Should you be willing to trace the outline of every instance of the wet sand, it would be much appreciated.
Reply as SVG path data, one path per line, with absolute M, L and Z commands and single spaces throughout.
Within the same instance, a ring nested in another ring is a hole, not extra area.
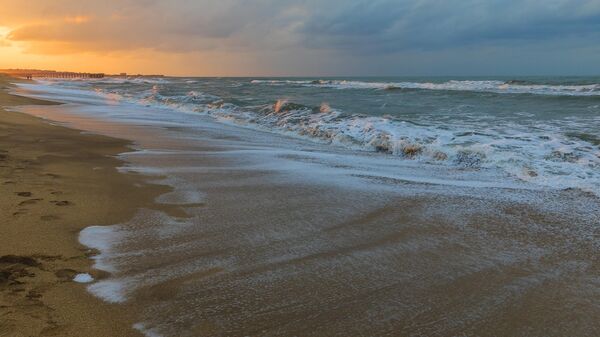
M 81 113 L 87 106 L 79 104 L 24 109 L 29 113 L 65 123 L 82 130 L 135 140 L 141 151 L 121 156 L 128 162 L 128 170 L 158 175 L 153 178 L 174 189 L 156 199 L 162 207 L 175 206 L 185 207 L 185 214 L 174 214 L 151 204 L 133 216 L 106 222 L 121 224 L 113 230 L 122 239 L 101 255 L 103 263 L 116 269 L 110 276 L 93 284 L 97 295 L 120 302 L 115 308 L 128 308 L 132 322 L 151 336 L 195 337 L 204 336 L 592 336 L 600 335 L 599 238 L 600 203 L 595 196 L 574 190 L 536 191 L 495 188 L 449 187 L 371 176 L 348 169 L 349 174 L 325 161 L 344 154 L 323 157 L 313 145 L 298 142 L 288 147 L 278 146 L 290 140 L 237 128 L 210 124 L 209 120 L 186 115 L 186 125 L 159 127 L 144 120 L 124 124 L 99 117 L 104 110 L 134 117 L 137 107 L 94 102 L 89 114 Z
M 32 104 L 48 105 L 52 103 L 7 94 L 7 78 L 0 78 L 0 190 L 0 336 L 77 336 L 137 336 L 142 335 L 131 328 L 134 312 L 129 306 L 108 304 L 86 292 L 86 285 L 71 281 L 77 273 L 88 273 L 98 280 L 108 276 L 91 268 L 90 256 L 96 253 L 78 243 L 79 231 L 87 226 L 112 224 L 129 219 L 137 208 L 151 205 L 154 197 L 169 190 L 165 186 L 149 185 L 138 175 L 117 173 L 116 167 L 123 163 L 113 156 L 129 149 L 129 142 L 102 136 L 83 134 L 79 131 L 49 124 L 41 119 L 19 113 L 5 111 L 1 106 Z

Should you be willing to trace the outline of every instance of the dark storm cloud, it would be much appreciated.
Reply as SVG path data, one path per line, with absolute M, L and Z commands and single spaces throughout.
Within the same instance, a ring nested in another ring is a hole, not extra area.
M 254 0 L 193 1 L 189 0 L 169 1 L 63 1 L 41 3 L 38 10 L 29 12 L 38 19 L 49 17 L 55 20 L 21 26 L 10 35 L 11 39 L 21 41 L 57 41 L 78 43 L 90 39 L 105 41 L 97 45 L 106 48 L 142 47 L 168 49 L 176 51 L 200 50 L 222 46 L 242 45 L 248 48 L 278 48 L 291 45 L 300 48 L 353 49 L 365 51 L 392 51 L 418 49 L 454 48 L 466 45 L 508 43 L 526 41 L 530 43 L 545 40 L 588 37 L 596 39 L 600 28 L 600 1 L 580 0 L 519 1 L 477 0 L 449 1 L 427 0 L 360 0 L 306 1 Z M 91 21 L 77 24 L 64 22 L 64 15 L 88 15 Z
M 308 18 L 301 29 L 308 46 L 320 48 L 351 48 L 360 47 L 364 50 L 377 51 L 381 50 L 388 51 L 422 49 L 458 48 L 463 46 L 505 44 L 526 42 L 532 43 L 563 39 L 588 37 L 597 43 L 600 30 L 600 1 L 488 1 L 482 0 L 448 1 L 425 0 L 417 1 L 402 1 L 385 0 L 381 1 L 352 1 L 352 4 L 343 6 L 340 1 L 338 10 L 316 13 Z

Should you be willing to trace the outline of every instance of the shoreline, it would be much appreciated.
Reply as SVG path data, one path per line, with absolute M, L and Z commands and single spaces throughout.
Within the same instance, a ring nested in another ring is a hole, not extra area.
M 119 305 L 107 303 L 87 292 L 87 285 L 72 280 L 77 274 L 86 273 L 98 280 L 108 277 L 108 273 L 92 268 L 92 256 L 98 253 L 78 242 L 79 232 L 90 226 L 103 226 L 117 224 L 130 219 L 141 207 L 165 208 L 154 203 L 154 198 L 169 191 L 168 187 L 148 183 L 143 175 L 119 172 L 117 168 L 124 162 L 116 158 L 118 154 L 131 151 L 131 142 L 104 136 L 83 133 L 79 130 L 51 124 L 39 118 L 21 113 L 5 111 L 1 106 L 58 104 L 9 94 L 11 78 L 0 77 L 0 183 L 3 192 L 0 201 L 0 312 L 0 335 L 21 336 L 143 336 L 134 327 L 136 309 L 127 303 Z
M 526 330 L 535 336 L 596 335 L 598 308 L 593 305 L 598 267 L 595 263 L 598 198 L 578 192 L 435 185 L 385 178 L 393 171 L 395 178 L 407 168 L 400 164 L 378 170 L 376 163 L 393 164 L 375 156 L 362 157 L 326 149 L 307 142 L 218 123 L 199 115 L 165 114 L 165 110 L 115 102 L 80 91 L 51 90 L 18 93 L 30 97 L 56 99 L 67 104 L 53 107 L 27 106 L 15 110 L 93 133 L 132 141 L 138 150 L 118 156 L 128 164 L 118 170 L 148 174 L 157 183 L 171 186 L 171 191 L 154 200 L 160 205 L 179 205 L 168 214 L 152 209 L 139 211 L 134 217 L 114 228 L 120 242 L 109 247 L 100 242 L 99 266 L 109 266 L 110 278 L 98 279 L 89 290 L 106 299 L 124 300 L 124 307 L 142 311 L 134 327 L 150 336 L 209 336 L 288 335 L 318 336 L 339 334 L 362 335 L 516 335 Z M 175 215 L 174 210 L 184 211 L 185 215 Z

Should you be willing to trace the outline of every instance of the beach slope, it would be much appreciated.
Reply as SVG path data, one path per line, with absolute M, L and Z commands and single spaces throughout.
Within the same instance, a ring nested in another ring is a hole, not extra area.
M 85 284 L 74 282 L 73 278 L 80 273 L 88 273 L 96 279 L 107 277 L 92 269 L 89 257 L 95 253 L 78 243 L 78 232 L 87 226 L 115 224 L 126 220 L 132 216 L 136 209 L 152 204 L 155 196 L 165 192 L 165 187 L 146 184 L 141 176 L 120 173 L 115 169 L 122 163 L 114 156 L 130 149 L 126 141 L 95 135 L 83 134 L 79 131 L 50 124 L 40 119 L 20 113 L 7 111 L 8 106 L 30 104 L 57 104 L 8 94 L 11 79 L 0 76 L 0 336 L 135 336 L 139 334 L 131 328 L 135 311 L 125 305 L 118 306 L 105 303 L 87 293 Z

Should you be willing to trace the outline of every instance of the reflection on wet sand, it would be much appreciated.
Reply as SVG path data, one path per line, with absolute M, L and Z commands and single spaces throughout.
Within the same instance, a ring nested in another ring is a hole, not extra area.
M 149 335 L 180 336 L 514 336 L 595 336 L 600 334 L 600 299 L 598 251 L 600 201 L 594 196 L 575 190 L 553 191 L 445 186 L 363 176 L 350 164 L 342 169 L 323 162 L 317 150 L 301 143 L 290 148 L 278 144 L 278 137 L 238 130 L 233 127 L 217 127 L 209 123 L 171 128 L 126 125 L 71 112 L 69 107 L 27 111 L 67 122 L 75 127 L 134 139 L 140 151 L 121 155 L 129 163 L 124 169 L 148 174 L 150 180 L 173 186 L 174 191 L 157 201 L 181 206 L 182 213 L 176 216 L 151 209 L 141 209 L 133 219 L 111 228 L 118 237 L 98 258 L 104 266 L 111 266 L 113 277 L 90 285 L 92 293 L 136 306 L 143 312 L 136 327 Z M 332 153 L 330 159 L 345 153 Z

